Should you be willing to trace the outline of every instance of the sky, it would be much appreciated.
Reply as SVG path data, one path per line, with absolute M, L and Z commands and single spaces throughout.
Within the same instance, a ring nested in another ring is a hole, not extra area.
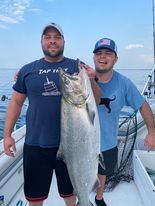
M 74 59 L 78 58 L 93 67 L 93 51 L 95 43 L 101 38 L 106 37 L 113 39 L 115 41 L 118 48 L 118 61 L 114 68 L 118 69 L 151 69 L 154 61 L 153 57 L 154 53 L 153 48 L 153 23 L 152 0 L 0 0 L 0 68 L 17 68 L 19 69 L 24 65 L 35 60 L 43 57 L 40 41 L 41 34 L 44 26 L 50 22 L 54 22 L 62 26 L 65 38 L 65 50 L 64 55 Z

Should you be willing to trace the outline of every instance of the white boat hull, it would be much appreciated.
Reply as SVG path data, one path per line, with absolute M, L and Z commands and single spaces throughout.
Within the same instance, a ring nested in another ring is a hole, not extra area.
M 2 145 L 2 140 L 0 143 L 0 196 L 3 200 L 0 199 L 0 206 L 23 206 L 28 204 L 24 196 L 23 189 L 23 169 L 22 165 L 23 163 L 22 156 L 23 150 L 23 146 L 25 135 L 26 127 L 24 126 L 18 130 L 13 133 L 15 140 L 16 140 L 17 152 L 14 158 L 11 158 L 5 155 Z M 137 186 L 134 181 L 129 182 L 131 183 L 124 182 L 117 185 L 112 192 L 105 192 L 105 199 L 108 205 L 115 206 L 124 206 L 124 202 L 126 206 L 132 205 L 141 206 L 147 206 L 141 197 Z M 53 205 L 56 206 L 60 206 L 65 205 L 63 199 L 59 197 L 57 190 L 55 175 L 52 182 L 51 189 L 48 199 L 44 203 L 45 206 Z M 143 141 L 147 132 L 145 123 L 142 126 L 138 128 L 137 139 L 135 146 L 136 149 L 145 149 L 144 146 Z M 141 116 L 142 115 L 138 114 L 137 118 L 139 125 L 143 121 Z M 95 193 L 92 193 L 90 196 L 91 201 L 94 202 Z M 155 104 L 151 106 L 155 114 Z M 118 137 L 121 138 L 123 137 Z

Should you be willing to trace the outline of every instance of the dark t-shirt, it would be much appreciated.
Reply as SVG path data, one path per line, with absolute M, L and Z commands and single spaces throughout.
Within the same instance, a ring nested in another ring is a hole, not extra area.
M 60 118 L 61 96 L 59 82 L 59 75 L 58 73 L 61 68 L 68 73 L 72 74 L 78 71 L 77 62 L 76 60 L 65 58 L 60 62 L 53 63 L 46 61 L 42 58 L 26 65 L 21 68 L 18 78 L 13 88 L 15 91 L 26 94 L 29 102 L 26 118 L 26 134 L 25 143 L 30 145 L 34 145 L 44 147 L 55 147 L 59 146 L 60 138 Z

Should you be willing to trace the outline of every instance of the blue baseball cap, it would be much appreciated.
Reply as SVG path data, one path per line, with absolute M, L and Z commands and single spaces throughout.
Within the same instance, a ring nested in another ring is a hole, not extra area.
M 104 38 L 100 39 L 100 40 L 96 42 L 95 47 L 93 51 L 93 53 L 95 53 L 100 49 L 104 49 L 105 48 L 109 49 L 114 52 L 115 52 L 116 56 L 117 54 L 117 47 L 115 43 L 112 39 L 107 38 Z

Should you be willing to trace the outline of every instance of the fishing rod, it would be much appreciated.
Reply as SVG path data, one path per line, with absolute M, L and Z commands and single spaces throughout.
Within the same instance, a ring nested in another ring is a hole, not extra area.
M 154 88 L 155 85 L 153 80 L 152 79 L 153 75 L 154 77 L 155 68 L 155 64 L 154 64 L 149 75 L 148 74 L 148 78 L 145 84 L 141 94 L 145 96 L 147 96 L 147 98 L 151 98 L 152 97 L 151 93 L 152 95 L 152 90 L 151 92 L 152 88 Z
M 2 95 L 1 97 L 1 101 L 7 101 L 5 100 L 9 99 L 6 95 Z
M 11 99 L 4 93 L 6 92 L 4 92 L 6 87 L 10 84 L 14 82 L 14 80 L 11 81 L 5 84 L 0 86 L 2 89 L 3 87 L 1 94 L 2 92 L 2 96 L 0 93 L 0 101 L 5 101 Z
M 142 91 L 142 95 L 146 96 L 147 98 L 151 98 L 152 96 L 152 88 L 154 89 L 153 93 L 155 96 L 155 22 L 154 7 L 154 0 L 152 0 L 152 15 L 153 31 L 153 50 L 154 54 L 153 55 L 154 63 L 150 73 L 148 76 L 148 78 L 144 87 Z
M 152 0 L 152 11 L 153 25 L 153 42 L 154 56 L 154 64 L 155 62 L 155 23 L 154 10 L 154 0 Z
M 152 0 L 152 13 L 153 27 L 153 47 L 154 57 L 153 55 L 154 59 L 154 65 L 155 63 L 155 22 L 154 9 L 154 0 Z M 154 96 L 155 94 L 155 68 L 153 74 L 154 80 L 153 78 L 154 88 Z
M 0 94 L 0 103 L 2 101 L 3 102 L 7 100 L 11 100 L 11 97 L 8 97 L 5 93 L 6 92 L 3 92 L 8 85 L 16 81 L 14 80 L 11 81 L 1 86 L 2 89 L 3 87 L 3 91 L 1 93 L 4 93 L 2 95 Z M 24 104 L 23 105 L 27 107 L 28 107 L 28 103 L 24 102 Z
M 13 80 L 12 80 L 9 82 L 5 84 L 0 86 L 0 90 L 2 87 L 4 91 L 4 87 L 5 88 L 10 84 L 14 82 L 16 82 L 18 76 L 18 72 L 15 72 L 14 77 L 13 75 Z M 11 99 L 4 94 L 2 94 L 2 97 L 0 94 L 0 101 L 3 101 Z M 2 90 L 2 92 L 3 92 L 3 91 Z

